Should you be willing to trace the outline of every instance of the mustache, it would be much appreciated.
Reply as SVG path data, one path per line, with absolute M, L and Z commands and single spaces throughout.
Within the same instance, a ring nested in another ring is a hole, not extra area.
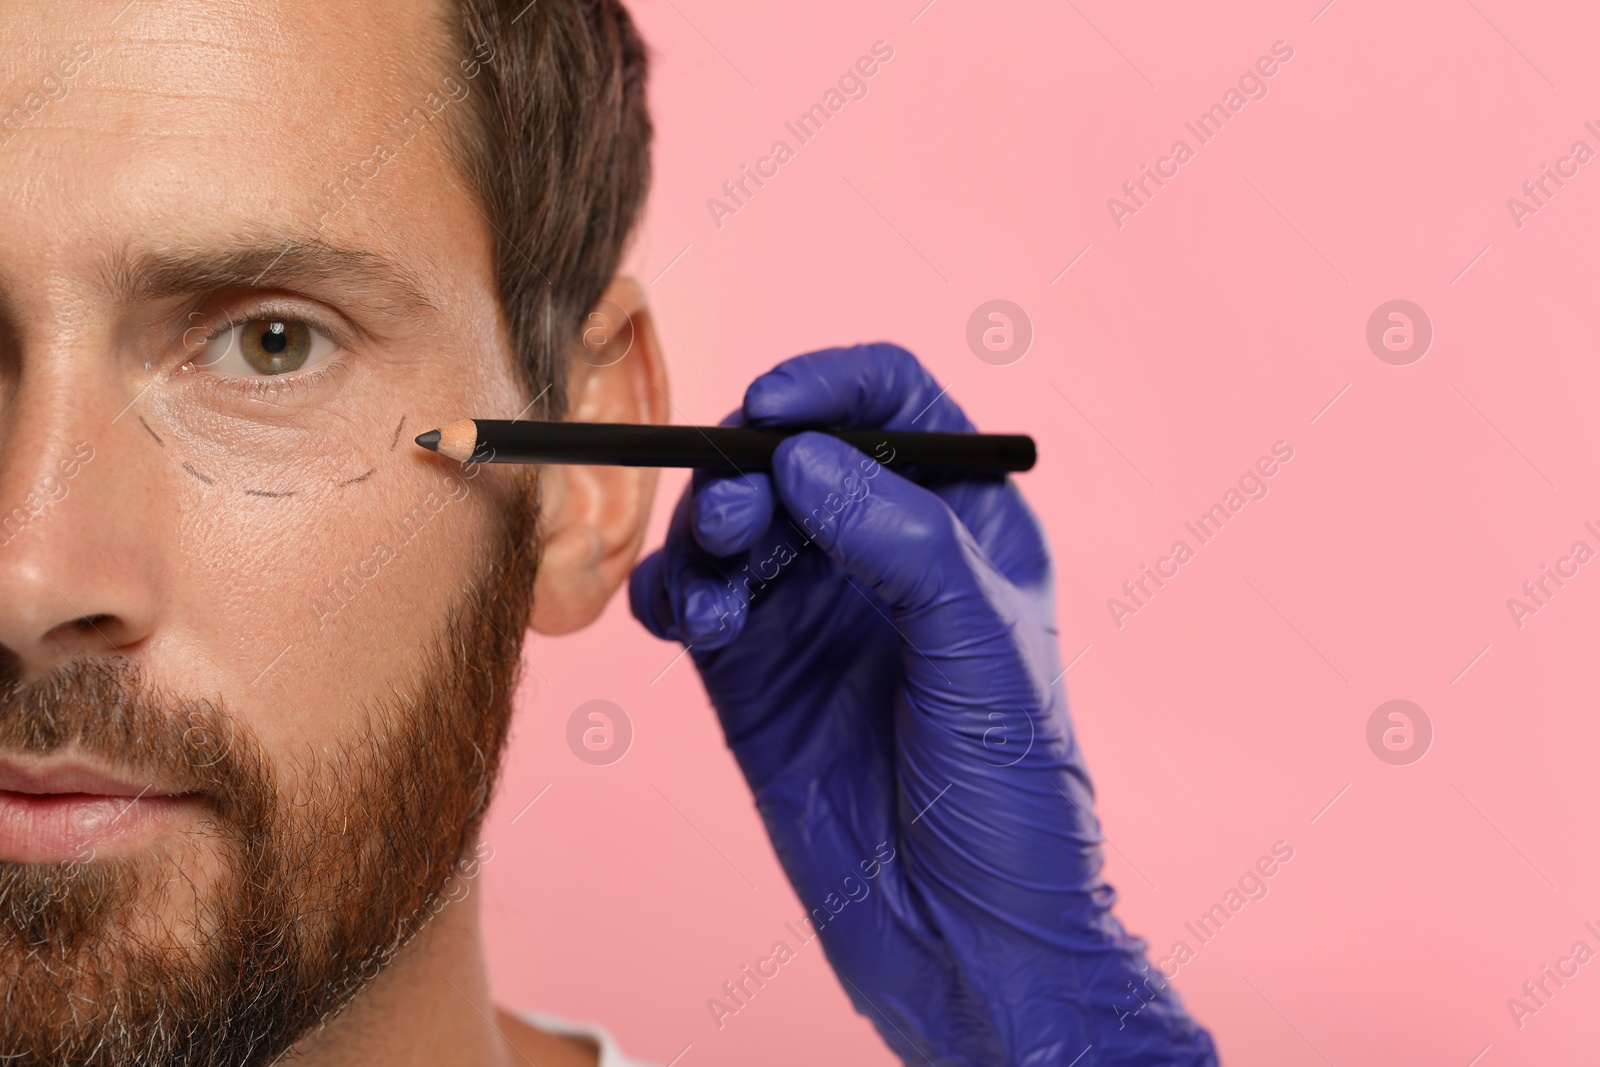
M 252 733 L 228 711 L 221 699 L 172 696 L 151 683 L 135 662 L 124 657 L 73 660 L 38 678 L 24 680 L 13 665 L 0 663 L 0 755 L 42 756 L 68 751 L 97 759 L 113 770 L 156 782 L 171 791 L 203 794 L 238 816 L 257 804 L 244 802 L 270 792 L 270 770 Z

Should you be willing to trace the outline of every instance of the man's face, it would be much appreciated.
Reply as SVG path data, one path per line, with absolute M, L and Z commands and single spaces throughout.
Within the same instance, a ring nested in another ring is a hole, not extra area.
M 516 413 L 526 403 L 511 367 L 495 296 L 489 227 L 450 158 L 442 126 L 466 120 L 464 100 L 493 43 L 453 55 L 442 9 L 399 2 L 140 0 L 121 5 L 21 0 L 0 12 L 0 601 L 0 981 L 36 996 L 34 1022 L 86 1017 L 146 961 L 201 968 L 222 924 L 252 924 L 259 943 L 289 921 L 284 893 L 309 902 L 294 933 L 314 963 L 332 940 L 368 937 L 338 925 L 352 889 L 388 868 L 435 881 L 462 849 L 499 733 L 479 721 L 503 714 L 506 678 L 525 619 L 532 521 L 521 484 L 502 469 L 463 469 L 413 447 L 413 435 L 461 416 Z M 418 855 L 372 861 L 398 775 L 456 767 L 430 800 L 440 823 L 412 828 Z M 487 642 L 481 662 L 435 652 L 449 618 L 468 641 Z M 462 754 L 477 751 L 478 769 L 461 773 Z M 274 901 L 250 896 L 273 878 Z M 508 605 L 480 595 L 509 587 Z

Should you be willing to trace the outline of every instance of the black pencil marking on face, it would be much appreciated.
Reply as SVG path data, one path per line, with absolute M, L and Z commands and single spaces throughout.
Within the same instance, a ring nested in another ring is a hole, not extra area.
M 342 481 L 337 483 L 337 487 L 342 487 L 366 481 L 375 471 L 375 468 L 356 477 Z
M 164 442 L 149 425 L 141 415 L 137 419 L 159 446 L 164 447 Z
M 215 483 L 215 479 L 202 473 L 193 467 L 189 462 L 185 461 L 182 465 L 184 470 L 207 485 L 211 485 Z
M 391 445 L 391 451 L 393 451 L 397 445 L 407 416 L 403 414 L 396 428 Z
M 295 495 L 296 491 L 277 492 L 253 489 L 245 489 L 244 492 L 247 495 L 273 499 L 291 497 Z

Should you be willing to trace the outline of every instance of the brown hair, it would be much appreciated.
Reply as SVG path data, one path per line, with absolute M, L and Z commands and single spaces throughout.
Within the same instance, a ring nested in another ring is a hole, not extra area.
M 465 63 L 476 65 L 466 121 L 458 132 L 465 170 L 496 233 L 497 283 L 519 371 L 530 398 L 540 397 L 534 417 L 559 417 L 566 411 L 565 366 L 580 325 L 616 271 L 649 185 L 652 128 L 645 97 L 648 55 L 629 15 L 617 0 L 456 0 Z

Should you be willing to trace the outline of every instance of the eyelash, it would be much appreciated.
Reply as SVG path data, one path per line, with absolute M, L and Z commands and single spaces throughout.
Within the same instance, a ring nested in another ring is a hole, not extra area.
M 233 399 L 276 400 L 294 396 L 317 387 L 345 367 L 343 360 L 334 355 L 315 369 L 290 375 L 249 378 L 212 374 L 196 374 L 191 387 L 227 394 Z

